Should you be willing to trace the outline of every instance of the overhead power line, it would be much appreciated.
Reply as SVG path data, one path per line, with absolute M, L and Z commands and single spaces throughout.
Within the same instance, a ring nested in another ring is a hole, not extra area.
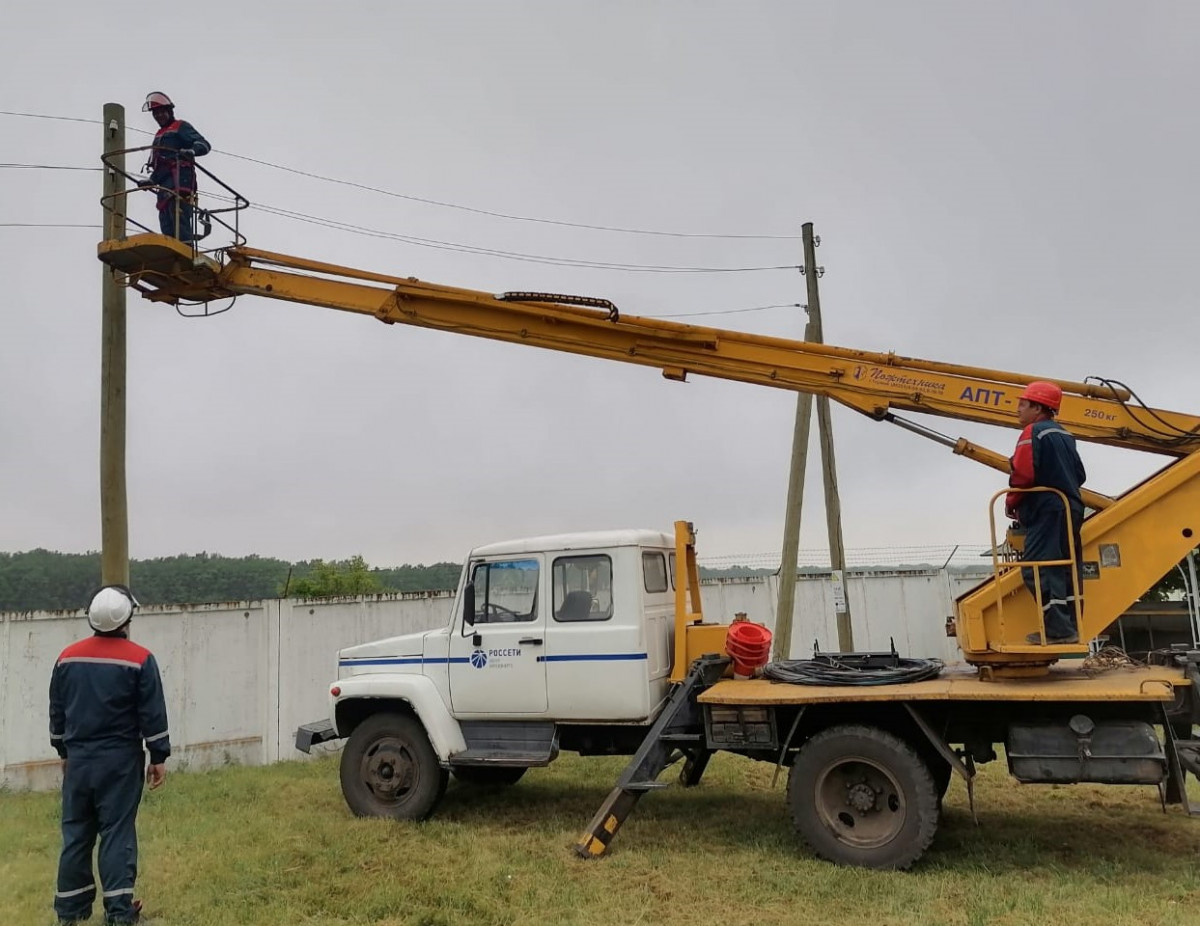
M 656 265 L 601 261 L 572 258 L 564 258 L 489 248 L 386 231 L 311 215 L 256 202 L 251 208 L 263 212 L 294 220 L 336 229 L 366 236 L 400 241 L 421 247 L 560 266 L 638 272 L 677 273 L 735 273 L 798 269 L 798 265 L 780 265 L 729 267 Z
M 98 167 L 70 166 L 64 165 L 30 164 L 28 163 L 0 163 L 0 169 L 28 169 L 51 170 L 85 171 L 94 172 L 100 172 L 104 168 Z
M 227 156 L 294 174 L 395 198 L 502 219 L 567 227 L 638 235 L 701 239 L 774 240 L 799 240 L 800 235 L 756 234 L 693 233 L 614 226 L 542 218 L 489 210 L 435 199 L 400 193 L 369 185 L 319 174 L 221 150 Z
M 394 198 L 506 220 L 626 234 L 690 239 L 749 240 L 799 240 L 802 236 L 791 234 L 740 234 L 681 232 L 558 220 L 504 212 L 408 194 L 291 167 L 218 148 L 213 150 L 229 157 L 293 174 Z M 0 115 L 95 124 L 100 124 L 101 120 L 14 111 L 0 111 Z M 155 133 L 127 126 L 127 130 L 150 136 Z
M 736 309 L 703 311 L 690 313 L 674 313 L 645 316 L 653 318 L 681 318 L 717 315 L 738 314 L 756 312 L 780 308 L 805 308 L 801 303 L 786 303 L 784 304 L 774 304 Z
M 5 115 L 17 117 L 33 118 L 49 120 L 97 124 L 101 124 L 101 120 L 61 116 L 46 114 L 11 111 L 0 111 L 0 115 Z

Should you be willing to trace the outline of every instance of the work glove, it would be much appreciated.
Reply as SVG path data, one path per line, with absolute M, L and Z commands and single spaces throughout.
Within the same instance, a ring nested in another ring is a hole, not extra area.
M 143 189 L 154 186 L 154 182 L 150 179 L 142 179 L 137 182 L 137 186 L 141 189 Z
M 179 156 L 189 159 L 193 159 L 196 155 L 194 148 L 185 148 L 179 150 Z

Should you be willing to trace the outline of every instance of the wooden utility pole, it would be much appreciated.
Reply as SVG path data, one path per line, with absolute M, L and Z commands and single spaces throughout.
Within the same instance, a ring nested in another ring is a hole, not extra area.
M 794 609 L 796 568 L 799 546 L 800 522 L 813 397 L 803 392 L 798 396 L 780 576 L 774 659 L 785 659 L 789 657 Z M 816 401 L 831 567 L 833 571 L 835 607 L 839 651 L 850 652 L 854 649 L 851 617 L 845 583 L 845 553 L 841 525 L 840 498 L 838 490 L 829 401 L 827 397 L 819 396 Z M 815 251 L 817 243 L 811 222 L 802 226 L 808 317 L 804 338 L 808 342 L 823 343 L 818 282 L 820 271 L 816 264 Z
M 125 460 L 126 418 L 126 289 L 118 272 L 105 264 L 102 281 L 102 346 L 100 430 L 100 488 L 102 537 L 101 580 L 103 584 L 129 584 L 128 523 Z M 105 156 L 116 169 L 106 166 L 103 172 L 103 232 L 105 240 L 126 238 L 125 156 L 118 153 L 125 149 L 125 121 L 124 106 L 109 102 L 103 106 L 103 143 Z
M 827 396 L 817 396 L 816 403 L 821 453 L 828 540 L 833 576 L 836 620 L 839 650 L 851 653 L 854 649 L 852 626 L 845 576 L 846 563 L 841 523 L 840 497 L 838 489 L 829 400 Z M 814 342 L 823 343 L 823 334 L 818 287 L 818 279 L 822 271 L 816 264 L 815 251 L 818 242 L 814 239 L 812 223 L 805 223 L 803 227 L 803 242 L 810 324 L 815 330 Z
M 810 439 L 812 400 L 812 394 L 802 392 L 797 394 L 797 398 L 785 517 L 773 653 L 773 660 L 785 660 L 790 658 L 791 640 L 793 625 L 796 577 L 807 453 Z M 810 311 L 804 334 L 804 341 L 813 341 L 816 331 Z

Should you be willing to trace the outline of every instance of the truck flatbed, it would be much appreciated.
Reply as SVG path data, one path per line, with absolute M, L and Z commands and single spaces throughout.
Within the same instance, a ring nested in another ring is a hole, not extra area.
M 1192 683 L 1178 667 L 1154 666 L 1114 669 L 1090 673 L 1081 667 L 1056 665 L 1045 675 L 1033 678 L 1007 678 L 1000 682 L 980 679 L 977 669 L 967 666 L 946 669 L 938 678 L 920 682 L 865 686 L 820 686 L 786 683 L 766 679 L 722 680 L 703 691 L 696 699 L 701 703 L 739 706 L 902 701 L 1046 701 L 1069 702 L 1122 701 L 1173 701 L 1176 689 L 1189 688 Z

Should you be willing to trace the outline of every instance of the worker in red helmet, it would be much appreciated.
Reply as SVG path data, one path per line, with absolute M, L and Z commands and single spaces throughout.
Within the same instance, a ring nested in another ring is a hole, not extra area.
M 1022 568 L 1022 576 L 1031 593 L 1040 587 L 1043 622 L 1047 644 L 1068 644 L 1080 641 L 1076 618 L 1076 603 L 1082 610 L 1082 547 L 1080 534 L 1084 511 L 1080 488 L 1087 477 L 1073 437 L 1054 419 L 1061 406 L 1062 389 L 1052 382 L 1031 381 L 1019 398 L 1017 416 L 1023 429 L 1010 463 L 1010 487 L 1023 489 L 1043 487 L 1059 490 L 1067 500 L 1067 510 L 1055 492 L 1010 492 L 1006 499 L 1006 514 L 1020 523 L 1025 532 L 1024 559 L 1030 561 L 1063 560 L 1071 558 L 1070 539 L 1073 534 L 1075 565 L 1038 567 L 1036 580 L 1033 567 Z M 1041 634 L 1028 634 L 1028 643 L 1041 644 Z
M 197 183 L 194 159 L 211 151 L 210 143 L 189 123 L 175 118 L 173 101 L 164 93 L 156 91 L 149 93 L 141 110 L 150 112 L 159 127 L 147 165 L 150 176 L 139 184 L 144 187 L 156 187 L 158 192 L 157 205 L 162 233 L 185 242 L 195 241 L 194 218 L 194 206 Z

